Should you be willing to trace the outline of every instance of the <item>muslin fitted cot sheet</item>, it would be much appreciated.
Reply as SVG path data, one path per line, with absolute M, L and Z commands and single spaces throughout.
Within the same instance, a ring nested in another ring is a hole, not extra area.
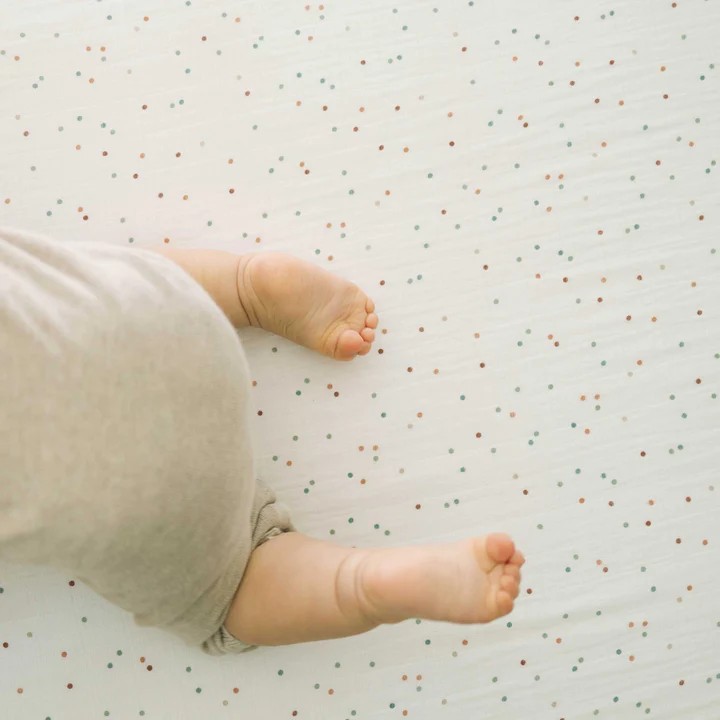
M 80 242 L 291 252 L 360 284 L 376 302 L 381 324 L 372 354 L 343 365 L 254 330 L 241 331 L 251 383 L 248 399 L 258 476 L 278 495 L 299 531 L 350 546 L 384 546 L 447 541 L 495 530 L 510 532 L 527 556 L 521 596 L 512 615 L 486 627 L 467 627 L 413 620 L 352 638 L 210 658 L 161 631 L 137 627 L 129 614 L 110 605 L 68 572 L 0 565 L 0 706 L 6 717 L 215 718 L 560 720 L 720 719 L 718 468 L 720 367 L 720 169 L 719 4 L 714 0 L 624 0 L 620 2 L 489 0 L 270 2 L 129 1 L 11 3 L 0 3 L 0 224 L 46 233 L 62 246 Z

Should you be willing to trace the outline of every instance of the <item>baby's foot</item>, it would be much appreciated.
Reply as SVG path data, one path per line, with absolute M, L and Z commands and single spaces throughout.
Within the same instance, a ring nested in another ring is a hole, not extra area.
M 391 623 L 410 618 L 422 618 L 460 623 L 486 623 L 509 613 L 519 592 L 520 568 L 525 561 L 509 536 L 502 534 L 492 534 L 447 544 L 368 550 L 356 567 L 356 591 L 358 603 L 367 618 L 378 623 Z
M 238 295 L 251 324 L 283 336 L 299 344 L 339 360 L 351 360 L 357 355 L 367 355 L 373 342 L 378 319 L 374 312 L 374 303 L 357 286 L 310 263 L 286 254 L 269 252 L 242 256 L 238 272 Z

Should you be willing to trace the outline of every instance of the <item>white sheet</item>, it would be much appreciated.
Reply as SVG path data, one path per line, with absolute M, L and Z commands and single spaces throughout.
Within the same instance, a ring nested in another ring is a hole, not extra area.
M 360 283 L 374 297 L 382 321 L 375 352 L 349 365 L 338 364 L 256 331 L 243 333 L 255 380 L 257 446 L 265 478 L 291 508 L 300 530 L 344 544 L 385 546 L 447 540 L 498 529 L 510 532 L 527 555 L 522 596 L 508 621 L 473 627 L 411 621 L 354 638 L 254 652 L 220 660 L 205 657 L 158 631 L 143 630 L 71 578 L 38 569 L 0 566 L 0 704 L 3 718 L 421 718 L 720 718 L 718 470 L 720 434 L 720 186 L 719 5 L 708 1 L 591 3 L 495 1 L 235 2 L 14 2 L 0 1 L 0 222 L 75 240 L 293 252 Z

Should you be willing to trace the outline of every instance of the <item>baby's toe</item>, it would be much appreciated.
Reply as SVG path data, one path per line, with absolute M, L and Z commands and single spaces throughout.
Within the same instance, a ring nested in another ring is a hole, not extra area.
M 507 575 L 503 575 L 500 580 L 500 588 L 509 594 L 513 599 L 517 597 L 519 593 L 519 586 L 517 580 Z
M 513 610 L 514 598 L 506 591 L 501 590 L 497 592 L 496 603 L 499 616 L 507 615 Z
M 360 332 L 361 337 L 368 343 L 372 343 L 375 338 L 375 331 L 367 327 Z
M 346 329 L 339 336 L 334 354 L 334 358 L 342 360 L 349 360 L 361 353 L 362 348 L 365 344 L 363 339 L 357 332 Z
M 486 537 L 486 552 L 491 561 L 495 563 L 507 563 L 515 552 L 515 546 L 513 540 L 507 535 L 503 533 L 494 533 Z
M 506 564 L 503 571 L 504 575 L 512 577 L 519 581 L 520 577 L 520 568 L 516 565 L 510 564 Z
M 369 328 L 376 328 L 378 323 L 378 316 L 374 313 L 370 312 L 366 318 L 365 325 Z
M 366 312 L 370 314 L 374 312 L 375 306 L 374 302 L 369 297 L 368 299 L 367 297 L 365 306 Z

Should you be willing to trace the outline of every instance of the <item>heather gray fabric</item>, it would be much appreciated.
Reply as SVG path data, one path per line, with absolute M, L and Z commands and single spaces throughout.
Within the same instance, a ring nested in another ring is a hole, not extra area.
M 238 334 L 204 289 L 173 262 L 148 250 L 84 242 L 62 242 L 14 228 L 0 226 L 0 557 L 13 562 L 48 565 L 63 569 L 133 615 L 138 625 L 160 627 L 213 655 L 253 648 L 232 637 L 222 625 L 252 550 L 268 538 L 293 528 L 287 510 L 276 503 L 273 491 L 255 479 L 249 424 L 249 372 Z

